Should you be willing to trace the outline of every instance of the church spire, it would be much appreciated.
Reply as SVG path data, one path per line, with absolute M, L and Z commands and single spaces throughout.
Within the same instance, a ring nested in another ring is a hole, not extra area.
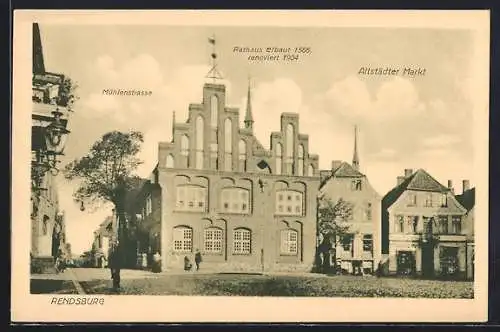
M 252 113 L 251 100 L 251 82 L 249 77 L 248 82 L 247 102 L 247 104 L 246 113 L 244 121 L 245 127 L 247 129 L 253 129 L 253 124 L 254 122 Z
M 359 171 L 359 161 L 357 143 L 357 125 L 355 125 L 354 128 L 354 151 L 352 165 L 355 169 Z

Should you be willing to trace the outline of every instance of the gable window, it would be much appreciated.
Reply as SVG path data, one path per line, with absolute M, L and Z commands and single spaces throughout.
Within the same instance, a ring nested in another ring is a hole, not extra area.
M 247 229 L 235 229 L 233 235 L 233 253 L 236 254 L 250 254 L 251 252 L 251 231 Z
M 221 192 L 221 205 L 220 210 L 225 213 L 249 214 L 250 209 L 250 192 L 248 189 L 240 188 L 224 188 Z
M 225 142 L 224 147 L 225 145 L 224 154 L 224 170 L 227 171 L 231 171 L 232 169 L 232 122 L 230 118 L 226 118 L 224 128 L 224 132 Z
M 448 234 L 448 216 L 438 216 L 438 221 L 439 233 L 442 234 Z
M 239 143 L 239 170 L 242 172 L 246 172 L 247 168 L 246 157 L 247 159 L 246 153 L 247 155 L 247 145 L 245 141 L 244 140 L 240 140 Z
M 285 136 L 286 134 L 285 156 L 285 160 L 286 174 L 290 174 L 289 175 L 293 174 L 293 168 L 294 146 L 294 127 L 293 125 L 289 123 L 286 127 L 286 131 Z
M 366 252 L 370 252 L 370 254 L 373 250 L 373 238 L 372 234 L 366 234 L 364 235 L 363 236 L 363 251 Z
M 461 234 L 461 226 L 462 220 L 461 216 L 452 216 L 452 233 L 455 234 Z
M 314 167 L 313 165 L 309 165 L 308 170 L 308 176 L 312 176 L 310 177 L 314 176 Z
M 210 99 L 211 118 L 211 126 L 213 127 L 217 127 L 218 117 L 218 99 L 216 95 L 212 95 Z
M 204 230 L 204 251 L 208 253 L 213 253 L 218 254 L 222 253 L 222 243 L 223 233 L 221 229 L 217 228 L 209 228 Z
M 169 168 L 173 168 L 174 166 L 174 159 L 172 155 L 170 153 L 168 156 L 167 154 L 166 161 L 166 167 Z
M 447 195 L 448 194 L 445 193 L 441 194 L 441 201 L 440 203 L 441 207 L 447 207 L 448 203 L 447 205 Z
M 303 176 L 304 174 L 304 148 L 302 144 L 299 144 L 298 149 L 298 176 Z
M 202 117 L 198 116 L 196 120 L 196 142 L 195 161 L 195 165 L 196 169 L 202 169 L 203 167 L 203 154 L 204 132 L 204 121 Z
M 362 189 L 362 181 L 360 179 L 356 179 L 351 182 L 351 189 L 354 191 L 361 191 Z
M 285 230 L 281 230 L 281 241 L 280 250 L 281 254 L 288 255 L 296 255 L 298 252 L 298 235 L 297 231 L 289 229 Z
M 282 173 L 282 145 L 279 143 L 277 143 L 276 146 L 276 163 L 275 172 L 278 176 L 279 175 Z
M 396 233 L 403 233 L 404 231 L 404 216 L 398 215 L 395 219 L 395 223 L 394 228 Z
M 176 252 L 192 252 L 192 245 L 193 233 L 191 228 L 183 226 L 173 228 L 173 250 Z
M 407 205 L 410 206 L 416 206 L 417 204 L 417 198 L 415 193 L 409 192 L 407 195 Z
M 276 209 L 275 213 L 279 215 L 303 215 L 303 195 L 301 192 L 289 190 L 281 190 L 276 192 Z
M 199 186 L 191 185 L 181 185 L 176 187 L 176 210 L 181 211 L 202 212 L 206 211 L 207 205 L 207 188 Z

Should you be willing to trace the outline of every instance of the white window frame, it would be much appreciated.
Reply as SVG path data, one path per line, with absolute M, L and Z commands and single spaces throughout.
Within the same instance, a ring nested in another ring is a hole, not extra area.
M 251 210 L 250 209 L 251 199 L 250 197 L 251 193 L 249 189 L 238 187 L 226 187 L 221 190 L 220 197 L 220 213 L 241 214 L 250 214 Z
M 181 253 L 192 252 L 193 244 L 193 229 L 189 227 L 185 226 L 178 226 L 173 228 L 173 239 L 172 244 L 173 242 L 172 248 L 174 252 Z
M 275 215 L 296 216 L 302 216 L 304 213 L 304 193 L 294 190 L 277 190 L 275 198 Z M 287 198 L 291 197 L 291 199 Z
M 452 216 L 451 230 L 452 234 L 461 234 L 462 232 L 462 225 L 463 219 L 462 221 L 462 216 Z M 457 223 L 459 225 L 458 230 L 458 232 L 456 228 Z
M 285 229 L 280 231 L 280 251 L 281 255 L 297 255 L 298 253 L 299 242 L 298 239 L 298 233 L 296 230 L 290 229 Z
M 219 228 L 215 227 L 211 227 L 204 230 L 204 252 L 208 254 L 222 254 L 223 248 L 223 230 Z
M 233 231 L 233 254 L 238 255 L 250 255 L 252 251 L 252 233 L 249 229 L 240 228 Z

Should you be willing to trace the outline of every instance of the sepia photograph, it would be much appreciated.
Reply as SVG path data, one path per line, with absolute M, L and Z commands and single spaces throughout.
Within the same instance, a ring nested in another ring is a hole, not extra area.
M 162 12 L 122 13 L 21 11 L 16 14 L 14 56 L 13 160 L 13 241 L 13 316 L 52 321 L 90 321 L 170 319 L 255 321 L 259 319 L 286 321 L 329 321 L 370 320 L 482 321 L 487 320 L 489 15 L 487 11 L 442 12 L 298 12 L 282 16 L 274 12 Z M 141 306 L 172 307 L 165 316 L 140 310 Z M 303 316 L 292 313 L 303 308 L 317 312 Z M 275 313 L 275 307 L 287 305 L 289 313 Z M 362 305 L 371 310 L 348 314 Z M 134 302 L 128 313 L 118 308 Z M 30 67 L 32 100 L 28 100 Z M 215 307 L 227 307 L 226 316 Z

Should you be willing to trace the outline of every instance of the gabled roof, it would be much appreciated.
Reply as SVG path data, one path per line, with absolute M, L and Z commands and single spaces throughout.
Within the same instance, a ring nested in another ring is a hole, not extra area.
M 458 200 L 461 205 L 469 211 L 475 206 L 475 188 L 472 188 L 459 195 L 456 195 L 456 199 Z
M 360 172 L 353 167 L 353 166 L 346 162 L 342 162 L 339 167 L 334 170 L 333 169 L 332 176 L 335 177 L 344 177 L 353 178 L 364 177 L 365 175 Z
M 382 205 L 386 208 L 393 204 L 401 195 L 401 194 L 407 190 L 411 190 L 431 192 L 447 192 L 451 190 L 444 186 L 423 169 L 419 169 L 411 175 L 404 179 L 402 183 L 398 185 L 390 191 L 385 195 L 382 201 Z

